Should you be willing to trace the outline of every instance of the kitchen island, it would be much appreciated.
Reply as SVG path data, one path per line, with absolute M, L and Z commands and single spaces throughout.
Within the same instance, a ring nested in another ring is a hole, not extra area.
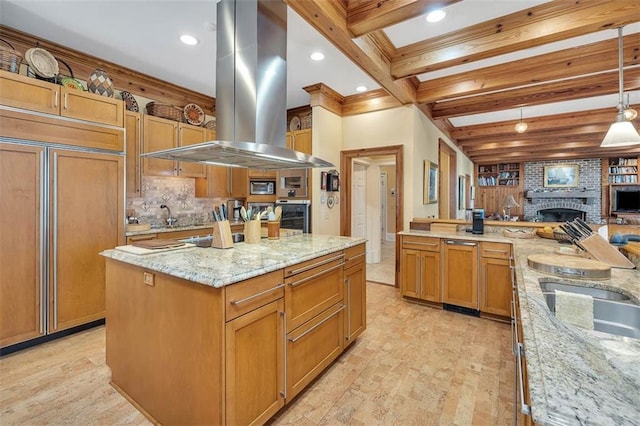
M 505 238 L 501 233 L 487 233 L 479 236 L 464 232 L 437 232 L 414 230 L 399 233 L 403 235 L 423 237 L 512 244 L 515 261 L 515 281 L 524 345 L 528 399 L 535 424 L 552 425 L 580 425 L 587 424 L 610 425 L 637 425 L 640 418 L 640 340 L 581 328 L 558 320 L 548 307 L 540 286 L 541 280 L 614 290 L 629 297 L 631 302 L 640 304 L 640 270 L 611 268 L 611 278 L 603 281 L 562 278 L 539 272 L 528 266 L 527 257 L 531 254 L 545 254 L 558 256 L 557 251 L 562 245 L 554 240 L 538 238 L 524 239 Z
M 230 249 L 192 247 L 147 255 L 135 255 L 116 249 L 106 250 L 101 254 L 106 257 L 107 319 L 107 365 L 112 369 L 112 384 L 149 418 L 163 424 L 233 424 L 264 423 L 322 372 L 366 328 L 366 292 L 365 288 L 364 239 L 304 234 L 253 244 L 237 243 Z

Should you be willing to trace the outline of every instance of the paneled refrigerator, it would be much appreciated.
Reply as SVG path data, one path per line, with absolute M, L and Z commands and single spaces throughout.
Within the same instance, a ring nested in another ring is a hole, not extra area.
M 0 138 L 0 349 L 105 318 L 105 266 L 99 252 L 124 243 L 124 153 Z

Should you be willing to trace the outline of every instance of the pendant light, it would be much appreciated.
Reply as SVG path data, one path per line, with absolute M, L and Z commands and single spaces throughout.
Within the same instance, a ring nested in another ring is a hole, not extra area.
M 611 125 L 600 146 L 605 148 L 612 147 L 616 147 L 640 144 L 640 136 L 630 121 L 628 121 L 625 115 L 624 95 L 623 74 L 623 36 L 622 27 L 618 27 L 619 71 L 619 102 L 617 107 L 618 111 L 615 122 Z
M 520 110 L 520 120 L 515 126 L 515 131 L 518 133 L 523 133 L 527 130 L 528 126 L 527 123 L 522 121 L 522 107 Z

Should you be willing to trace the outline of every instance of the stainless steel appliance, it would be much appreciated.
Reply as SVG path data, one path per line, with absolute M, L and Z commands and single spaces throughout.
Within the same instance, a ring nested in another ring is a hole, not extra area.
M 251 210 L 252 212 L 252 217 L 254 212 L 264 212 L 269 207 L 275 207 L 275 203 L 261 202 L 249 202 L 247 205 L 247 211 Z M 267 221 L 268 219 L 267 215 L 265 215 L 265 217 L 261 220 Z
M 282 207 L 281 222 L 281 229 L 298 229 L 303 231 L 303 233 L 310 233 L 310 228 L 311 224 L 310 219 L 311 212 L 310 207 L 311 202 L 308 200 L 281 199 L 276 201 L 276 205 Z
M 275 195 L 275 181 L 269 180 L 250 180 L 249 187 L 250 191 L 249 191 L 251 195 Z
M 241 208 L 244 206 L 244 200 L 235 199 L 231 199 L 227 201 L 227 209 L 229 216 L 229 220 L 237 221 L 241 220 L 240 213 Z
M 277 197 L 300 197 L 304 198 L 308 196 L 308 169 L 293 169 L 289 170 L 282 170 L 278 172 L 278 178 Z

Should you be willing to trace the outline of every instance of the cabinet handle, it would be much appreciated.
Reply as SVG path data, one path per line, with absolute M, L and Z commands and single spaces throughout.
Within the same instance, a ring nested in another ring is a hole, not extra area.
M 508 252 L 503 250 L 491 249 L 485 249 L 484 251 L 492 253 L 495 253 L 508 254 Z
M 344 262 L 341 263 L 336 265 L 328 269 L 323 270 L 317 273 L 298 281 L 292 282 L 288 284 L 293 287 L 297 286 L 317 277 L 327 273 L 336 269 L 341 268 L 344 264 Z
M 447 240 L 446 243 L 450 245 L 456 245 L 471 246 L 475 246 L 478 244 L 474 242 L 461 241 L 453 240 Z
M 345 259 L 345 262 L 348 262 L 357 259 L 366 255 L 366 252 L 364 252 L 359 254 L 358 254 L 347 259 Z
M 344 257 L 344 253 L 339 255 L 325 260 L 321 262 L 315 263 L 311 265 L 291 271 L 288 275 L 291 276 L 314 268 L 334 261 L 340 259 Z
M 345 336 L 345 340 L 350 340 L 351 331 L 350 327 L 351 319 L 351 305 L 350 284 L 350 280 L 348 277 L 345 281 L 347 288 L 347 307 L 348 305 L 347 312 L 347 336 Z
M 286 312 L 280 312 L 283 324 L 283 366 L 284 364 L 283 373 L 283 389 L 280 393 L 282 397 L 286 399 L 287 381 L 287 341 L 286 334 L 287 336 L 286 329 Z
M 437 243 L 433 243 L 415 242 L 412 241 L 404 243 L 407 244 L 416 245 L 431 246 L 436 246 L 439 244 Z
M 295 343 L 302 338 L 310 333 L 314 330 L 319 327 L 339 313 L 345 308 L 345 305 L 341 305 L 337 310 L 327 317 L 300 335 L 294 338 L 290 338 L 288 339 L 291 343 Z
M 524 355 L 524 348 L 522 344 L 518 343 L 517 345 L 518 349 L 516 353 L 516 357 L 518 377 L 518 387 L 520 395 L 520 409 L 523 414 L 527 415 L 531 415 L 531 410 L 529 405 L 525 403 L 524 396 L 524 386 L 523 379 L 522 362 L 522 358 Z
M 260 292 L 239 300 L 232 300 L 230 303 L 233 305 L 237 305 L 246 302 L 263 295 L 276 290 L 283 288 L 286 284 L 282 283 L 274 287 Z
M 44 306 L 46 306 L 45 299 L 45 288 L 44 284 L 46 274 L 45 269 L 46 265 L 44 255 L 44 247 L 45 243 L 44 236 L 44 231 L 46 224 L 44 202 L 45 204 L 45 178 L 43 173 L 44 169 L 44 151 L 40 151 L 39 160 L 40 164 L 39 175 L 40 180 L 39 185 L 40 194 L 39 223 L 40 228 L 39 231 L 39 292 L 40 305 L 39 320 L 40 333 L 44 334 Z
M 68 95 L 66 92 L 64 95 L 64 106 L 63 104 L 64 109 L 68 109 Z
M 54 331 L 57 327 L 57 219 L 58 195 L 57 191 L 58 181 L 58 162 L 57 153 L 54 153 L 53 182 L 53 248 L 53 257 L 52 261 L 53 265 L 53 299 L 54 321 Z
M 58 108 L 58 91 L 54 91 L 53 94 L 54 92 L 54 107 Z

